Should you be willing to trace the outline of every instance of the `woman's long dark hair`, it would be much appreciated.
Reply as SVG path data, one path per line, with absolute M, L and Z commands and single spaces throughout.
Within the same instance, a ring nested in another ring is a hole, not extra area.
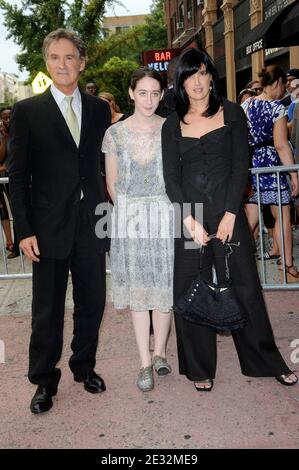
M 203 114 L 203 116 L 208 117 L 215 115 L 219 109 L 222 102 L 222 98 L 219 89 L 219 77 L 213 60 L 207 52 L 193 48 L 185 50 L 180 56 L 176 68 L 176 72 L 174 78 L 174 91 L 176 102 L 176 110 L 181 120 L 184 122 L 184 118 L 188 111 L 190 106 L 189 98 L 185 90 L 184 85 L 185 80 L 190 76 L 198 72 L 202 64 L 206 67 L 206 70 L 212 75 L 211 88 L 212 86 L 209 98 L 209 104 L 206 110 Z

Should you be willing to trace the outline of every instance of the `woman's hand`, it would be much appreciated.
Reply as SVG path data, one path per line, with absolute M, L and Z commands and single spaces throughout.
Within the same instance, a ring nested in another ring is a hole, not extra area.
M 291 195 L 292 197 L 296 197 L 297 196 L 299 192 L 298 183 L 298 178 L 297 173 L 291 173 Z
M 202 225 L 191 216 L 189 216 L 184 219 L 184 223 L 190 234 L 194 242 L 201 246 L 204 245 L 205 247 L 209 241 L 209 237 Z
M 225 213 L 219 224 L 216 236 L 219 239 L 224 243 L 227 241 L 231 241 L 233 233 L 236 216 L 235 214 L 229 212 L 225 212 Z

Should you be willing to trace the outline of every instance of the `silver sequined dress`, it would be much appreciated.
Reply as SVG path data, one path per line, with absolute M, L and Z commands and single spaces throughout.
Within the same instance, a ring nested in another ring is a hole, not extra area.
M 120 309 L 128 307 L 133 310 L 140 311 L 151 309 L 157 309 L 163 312 L 168 312 L 173 304 L 173 208 L 166 194 L 163 176 L 161 148 L 161 129 L 163 120 L 155 128 L 146 132 L 136 131 L 129 128 L 125 121 L 119 122 L 108 128 L 104 137 L 102 149 L 106 155 L 106 159 L 112 158 L 116 159 L 117 165 L 116 197 L 112 217 L 112 234 L 110 254 L 112 300 L 116 308 Z

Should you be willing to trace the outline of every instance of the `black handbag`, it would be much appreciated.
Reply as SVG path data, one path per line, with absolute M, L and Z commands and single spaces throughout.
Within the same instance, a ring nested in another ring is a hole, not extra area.
M 225 255 L 226 271 L 226 281 L 225 285 L 219 286 L 213 283 L 206 281 L 202 276 L 202 255 L 205 247 L 200 248 L 200 262 L 199 273 L 185 294 L 180 297 L 178 301 L 174 306 L 174 312 L 190 322 L 222 331 L 231 331 L 245 326 L 246 320 L 243 314 L 234 292 L 232 281 L 229 274 L 228 261 L 228 257 L 232 252 L 231 243 L 227 243 L 223 246 L 226 251 Z

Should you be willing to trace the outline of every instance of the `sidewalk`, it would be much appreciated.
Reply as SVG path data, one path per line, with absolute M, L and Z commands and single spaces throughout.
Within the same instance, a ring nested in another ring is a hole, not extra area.
M 38 416 L 30 414 L 29 403 L 36 388 L 27 381 L 28 347 L 30 323 L 31 279 L 14 281 L 2 281 L 0 287 L 0 338 L 5 344 L 5 364 L 0 364 L 1 396 L 0 420 L 1 424 L 0 448 L 27 449 L 47 448 L 144 449 L 264 448 L 299 448 L 299 386 L 284 387 L 271 378 L 253 379 L 241 375 L 237 356 L 231 337 L 218 336 L 218 368 L 213 392 L 205 394 L 196 392 L 191 382 L 178 374 L 174 327 L 170 339 L 168 357 L 174 372 L 166 377 L 156 378 L 154 391 L 141 393 L 135 385 L 139 366 L 138 356 L 129 312 L 116 312 L 108 301 L 101 330 L 96 370 L 104 377 L 108 391 L 99 395 L 93 395 L 86 392 L 81 384 L 74 382 L 67 364 L 70 353 L 69 345 L 72 331 L 71 297 L 68 293 L 65 321 L 65 346 L 61 362 L 62 378 L 53 408 L 46 414 Z M 291 351 L 290 342 L 299 336 L 299 291 L 266 293 L 266 299 L 277 343 L 289 366 L 294 369 L 299 366 L 290 361 Z M 299 362 L 299 351 L 296 356 Z

